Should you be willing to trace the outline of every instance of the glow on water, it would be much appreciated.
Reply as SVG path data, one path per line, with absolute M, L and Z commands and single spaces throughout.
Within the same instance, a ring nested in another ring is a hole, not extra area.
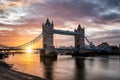
M 10 55 L 8 59 L 5 60 L 6 62 L 10 64 L 14 64 L 13 68 L 16 70 L 27 73 L 34 75 L 51 80 L 120 80 L 120 57 L 104 57 L 86 58 L 73 58 L 70 56 L 63 56 L 59 55 L 57 60 L 48 59 L 44 59 L 40 58 L 39 52 L 38 54 L 36 54 L 32 52 L 33 53 L 27 54 L 29 53 L 23 54 L 15 54 L 14 56 Z

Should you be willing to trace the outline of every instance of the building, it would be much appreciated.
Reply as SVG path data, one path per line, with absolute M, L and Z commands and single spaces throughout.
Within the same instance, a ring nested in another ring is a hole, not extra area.
M 112 53 L 119 52 L 119 47 L 115 45 L 110 45 L 106 42 L 104 42 L 99 45 L 98 46 L 99 48 L 107 52 Z

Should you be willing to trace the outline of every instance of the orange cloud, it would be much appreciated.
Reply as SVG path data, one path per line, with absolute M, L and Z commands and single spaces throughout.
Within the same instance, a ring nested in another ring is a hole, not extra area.
M 88 39 L 92 40 L 94 42 L 95 40 L 95 44 L 101 43 L 101 41 L 105 41 L 111 39 L 109 38 L 109 34 L 113 35 L 111 36 L 110 37 L 112 38 L 110 42 L 108 43 L 114 43 L 118 44 L 120 39 L 119 40 L 118 34 L 120 33 L 114 33 L 116 32 L 115 31 L 120 30 L 120 19 L 119 9 L 118 9 L 116 4 L 114 4 L 120 2 L 119 0 L 113 0 L 115 3 L 113 3 L 111 2 L 108 4 L 109 1 L 112 1 L 112 0 L 107 0 L 106 0 L 101 3 L 101 0 L 97 0 L 96 2 L 87 0 L 41 0 L 3 0 L 4 3 L 0 4 L 0 18 L 1 16 L 0 25 L 0 44 L 13 45 L 18 45 L 23 44 L 33 39 L 41 33 L 41 30 L 42 22 L 46 22 L 45 21 L 48 16 L 54 22 L 55 28 L 66 30 L 72 30 L 72 32 L 76 26 L 77 28 L 78 24 L 80 24 L 85 27 L 86 31 L 87 32 L 85 32 L 88 37 Z M 73 37 L 70 37 L 64 36 L 64 39 L 56 38 L 55 44 L 60 45 L 62 41 L 66 41 L 63 43 L 69 45 L 73 44 Z M 114 32 L 106 33 L 104 32 L 110 32 L 108 31 L 113 30 Z M 112 37 L 113 36 L 116 36 L 116 39 Z M 70 42 L 67 44 L 68 40 Z M 104 9 L 103 7 L 104 5 Z

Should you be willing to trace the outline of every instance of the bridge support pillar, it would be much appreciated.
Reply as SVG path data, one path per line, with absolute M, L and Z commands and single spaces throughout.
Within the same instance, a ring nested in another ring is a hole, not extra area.
M 74 32 L 76 32 L 81 33 L 76 35 L 75 36 L 75 48 L 77 48 L 79 50 L 78 53 L 84 53 L 85 43 L 85 42 L 84 38 L 85 34 L 84 28 L 83 27 L 82 29 L 80 24 L 77 29 L 76 28 Z
M 53 22 L 51 24 L 48 18 L 45 24 L 44 23 L 42 27 L 43 35 L 43 44 L 44 52 L 43 56 L 47 56 L 51 57 L 56 56 L 55 50 L 53 42 L 53 25 L 54 27 Z

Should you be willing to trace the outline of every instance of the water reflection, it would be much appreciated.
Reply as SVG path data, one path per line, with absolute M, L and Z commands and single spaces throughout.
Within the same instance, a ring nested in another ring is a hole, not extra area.
M 13 68 L 14 67 L 18 69 L 19 69 L 19 71 L 27 73 L 34 75 L 50 80 L 120 80 L 120 57 L 101 57 L 77 58 L 73 58 L 70 56 L 58 56 L 58 60 L 57 58 L 46 58 L 40 57 L 40 54 L 15 54 L 14 56 L 10 55 L 8 59 L 5 60 L 6 62 L 10 64 L 14 64 Z
M 75 69 L 74 80 L 85 80 L 85 58 L 75 58 Z
M 45 78 L 49 80 L 53 80 L 53 74 L 54 70 L 53 72 L 54 62 L 57 61 L 57 58 L 49 58 L 41 57 L 40 60 L 44 65 L 44 74 Z
M 109 56 L 105 57 L 103 57 L 99 59 L 99 63 L 102 68 L 104 69 L 108 69 L 109 67 Z

